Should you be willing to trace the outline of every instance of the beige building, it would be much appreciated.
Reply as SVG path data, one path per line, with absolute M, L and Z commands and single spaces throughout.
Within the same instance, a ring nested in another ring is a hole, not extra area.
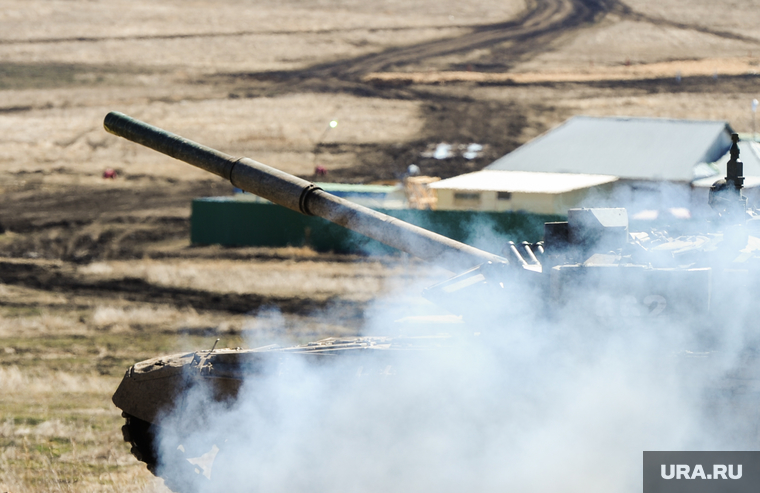
M 618 179 L 616 176 L 600 175 L 492 170 L 485 170 L 466 174 L 432 183 L 428 186 L 437 193 L 437 210 L 523 211 L 544 214 L 566 214 L 568 209 L 581 206 L 584 200 L 590 198 L 590 194 L 607 193 Z
M 576 116 L 493 162 L 482 171 L 459 176 L 428 185 L 438 193 L 438 209 L 468 209 L 498 211 L 520 211 L 551 214 L 565 214 L 568 208 L 580 206 L 624 206 L 633 214 L 656 211 L 685 210 L 687 215 L 702 210 L 707 187 L 722 176 L 718 162 L 731 146 L 731 128 L 726 122 L 618 117 L 588 117 Z M 746 146 L 741 156 L 745 163 L 744 176 L 752 175 L 754 147 Z

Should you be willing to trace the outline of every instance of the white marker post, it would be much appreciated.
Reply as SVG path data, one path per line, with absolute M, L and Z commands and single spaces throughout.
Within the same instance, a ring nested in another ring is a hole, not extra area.
M 337 127 L 338 121 L 334 119 L 329 122 L 327 126 L 323 132 L 316 141 L 314 145 L 314 152 L 313 165 L 315 169 L 315 175 L 316 173 L 317 162 L 317 158 L 319 151 L 319 145 L 331 130 Z

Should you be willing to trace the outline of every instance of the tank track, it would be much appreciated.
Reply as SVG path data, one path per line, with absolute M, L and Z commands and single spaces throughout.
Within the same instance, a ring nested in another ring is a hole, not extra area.
M 145 463 L 149 471 L 156 475 L 157 460 L 154 443 L 155 437 L 155 431 L 154 426 L 150 423 L 139 419 L 126 413 L 122 413 L 122 417 L 125 418 L 125 423 L 122 427 L 123 440 L 131 445 L 131 453 L 137 460 Z
M 126 413 L 122 413 L 126 423 L 122 426 L 122 433 L 124 441 L 131 445 L 131 453 L 137 460 L 146 464 L 147 468 L 153 475 L 162 479 L 167 487 L 177 493 L 202 493 L 210 488 L 211 482 L 197 472 L 194 466 L 185 460 L 185 456 L 179 453 L 173 458 L 165 458 L 160 464 L 156 451 L 155 439 L 158 430 L 157 426 Z

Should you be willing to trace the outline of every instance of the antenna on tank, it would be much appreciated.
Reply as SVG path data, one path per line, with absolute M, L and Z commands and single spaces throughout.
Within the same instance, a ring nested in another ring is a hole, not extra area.
M 208 352 L 212 353 L 220 340 L 220 338 L 217 338 L 212 347 L 210 351 Z

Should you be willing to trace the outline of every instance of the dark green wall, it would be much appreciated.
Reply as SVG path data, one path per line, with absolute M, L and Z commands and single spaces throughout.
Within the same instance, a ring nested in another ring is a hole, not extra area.
M 191 242 L 198 245 L 217 244 L 228 246 L 309 246 L 318 251 L 375 253 L 390 253 L 394 250 L 376 241 L 333 224 L 321 218 L 305 216 L 275 204 L 238 200 L 228 197 L 196 198 L 192 204 L 191 229 Z M 561 217 L 508 212 L 503 213 L 470 211 L 436 211 L 403 209 L 399 210 L 379 210 L 384 213 L 460 241 L 493 251 L 495 245 L 503 245 L 507 241 L 537 241 L 542 238 L 544 221 L 566 220 Z

